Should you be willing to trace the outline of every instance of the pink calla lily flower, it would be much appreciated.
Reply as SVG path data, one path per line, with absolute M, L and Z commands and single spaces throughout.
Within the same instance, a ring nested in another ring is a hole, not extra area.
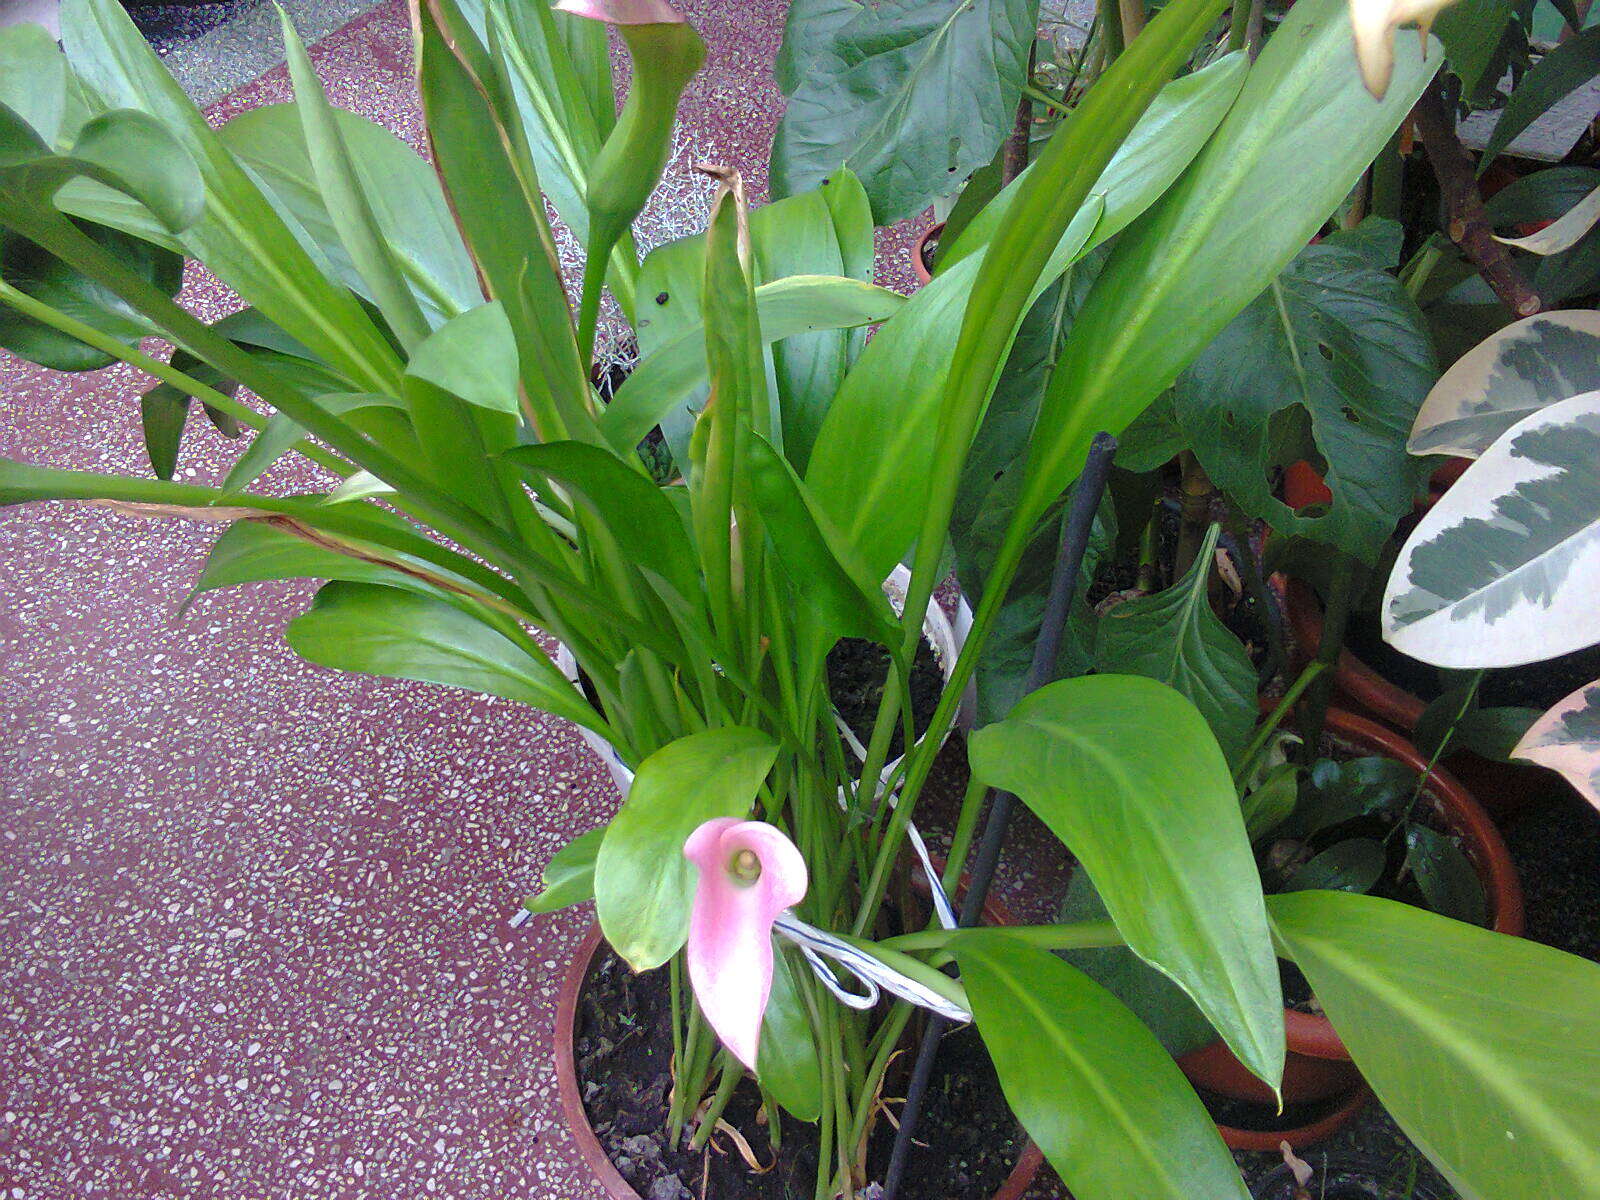
M 553 7 L 558 11 L 615 25 L 682 24 L 686 19 L 664 0 L 561 0 Z
M 771 930 L 778 915 L 804 898 L 808 884 L 807 866 L 794 843 L 776 827 L 760 821 L 718 818 L 702 823 L 686 841 L 683 854 L 698 869 L 698 883 L 692 909 L 687 954 L 690 982 L 704 1015 L 725 1046 L 751 1070 L 755 1069 L 761 1027 L 771 989 L 774 966 Z

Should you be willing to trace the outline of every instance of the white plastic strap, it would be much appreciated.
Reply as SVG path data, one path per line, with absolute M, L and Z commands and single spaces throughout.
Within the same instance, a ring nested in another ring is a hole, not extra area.
M 891 968 L 876 958 L 837 937 L 804 922 L 786 910 L 775 920 L 774 929 L 799 946 L 823 985 L 852 1007 L 864 1007 L 858 1003 L 863 998 L 853 993 L 841 993 L 837 978 L 827 964 L 818 961 L 820 956 L 835 961 L 868 988 L 869 993 L 880 989 L 958 1023 L 971 1021 L 971 1013 L 930 987 Z

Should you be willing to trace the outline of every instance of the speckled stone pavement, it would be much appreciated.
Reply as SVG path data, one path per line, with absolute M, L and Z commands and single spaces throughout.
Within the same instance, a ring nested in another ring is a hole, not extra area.
M 0 512 L 0 1200 L 400 1198 L 595 1200 L 599 1193 L 573 1155 L 556 1107 L 550 1049 L 555 991 L 569 954 L 591 917 L 585 908 L 512 930 L 505 924 L 553 851 L 612 811 L 617 793 L 568 726 L 507 702 L 426 685 L 339 674 L 303 664 L 281 643 L 281 626 L 309 600 L 310 584 L 261 585 L 206 596 L 178 615 L 215 530 L 51 503 Z M 646 245 L 703 211 L 703 191 L 683 167 L 690 157 L 732 161 L 764 193 L 764 149 L 781 102 L 769 72 L 783 22 L 779 0 L 699 0 L 688 5 L 713 52 L 691 95 L 675 179 L 682 197 L 645 221 Z M 51 376 L 0 354 L 0 455 L 47 465 L 144 473 L 135 373 L 122 367 L 77 377 Z M 335 99 L 420 143 L 404 8 L 390 0 L 321 43 L 313 55 Z M 217 483 L 238 449 L 194 419 L 180 461 L 181 479 Z M 216 118 L 287 97 L 281 69 L 218 104 Z M 882 238 L 883 279 L 909 287 L 906 254 L 912 229 Z M 186 298 L 211 319 L 238 303 L 197 271 Z M 263 485 L 288 491 L 314 482 L 307 467 L 277 467 Z

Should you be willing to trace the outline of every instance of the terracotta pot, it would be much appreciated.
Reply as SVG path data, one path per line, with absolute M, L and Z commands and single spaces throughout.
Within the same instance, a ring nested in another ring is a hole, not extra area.
M 910 255 L 911 269 L 919 284 L 928 284 L 931 280 L 931 274 L 924 253 L 931 243 L 936 242 L 945 228 L 945 222 L 936 222 L 922 233 L 912 245 Z
M 1339 1103 L 1322 1116 L 1301 1126 L 1286 1129 L 1256 1130 L 1219 1125 L 1218 1129 L 1226 1145 L 1235 1150 L 1276 1153 L 1285 1142 L 1295 1151 L 1325 1141 L 1355 1118 L 1371 1099 L 1371 1093 L 1364 1083 L 1357 1082 Z
M 1425 795 L 1444 824 L 1461 838 L 1463 848 L 1483 884 L 1493 929 L 1519 937 L 1524 927 L 1522 891 L 1510 854 L 1490 816 L 1449 772 L 1436 767 Z M 1362 1087 L 1360 1076 L 1333 1025 L 1324 1016 L 1285 1009 L 1287 1053 L 1282 1093 L 1286 1103 L 1316 1103 Z M 1240 1063 L 1220 1039 L 1177 1059 L 1180 1066 L 1195 1085 L 1234 1099 L 1269 1104 L 1274 1100 L 1269 1089 Z M 1381 754 L 1420 772 L 1428 764 L 1411 743 L 1393 731 L 1360 715 L 1330 708 L 1326 726 L 1332 737 L 1362 754 Z M 1291 1132 L 1302 1138 L 1298 1143 L 1286 1132 L 1271 1135 L 1297 1145 L 1319 1140 L 1359 1111 L 1360 1104 L 1352 1102 L 1312 1126 Z M 1228 1145 L 1241 1149 L 1258 1147 L 1229 1139 Z M 1243 1137 L 1246 1131 L 1224 1129 L 1225 1141 L 1235 1134 Z M 1275 1139 L 1260 1148 L 1275 1149 Z
M 565 1122 L 577 1146 L 579 1157 L 586 1164 L 610 1200 L 644 1200 L 612 1164 L 592 1128 L 581 1098 L 574 1053 L 578 999 L 588 977 L 591 962 L 604 943 L 597 923 L 588 932 L 566 972 L 558 998 L 554 1051 L 559 1099 Z M 1029 1141 L 1012 1171 L 991 1200 L 1022 1200 L 1043 1163 L 1042 1153 Z M 1010 923 L 1002 906 L 985 905 L 985 914 L 991 923 Z
M 1488 760 L 1468 750 L 1458 750 L 1446 755 L 1445 764 L 1497 818 L 1504 819 L 1532 805 L 1555 797 L 1563 787 L 1560 777 L 1539 767 Z M 1428 703 L 1392 681 L 1344 647 L 1335 668 L 1335 696 L 1354 711 L 1367 713 L 1405 734 L 1413 734 Z M 1290 579 L 1284 590 L 1285 612 L 1294 643 L 1296 667 L 1303 667 L 1314 655 L 1323 632 L 1323 610 L 1313 590 L 1304 581 Z M 1285 502 L 1297 509 L 1332 499 L 1321 477 L 1309 464 L 1299 462 L 1286 469 L 1283 488 Z M 1425 513 L 1471 464 L 1470 460 L 1453 457 L 1431 475 L 1429 496 L 1416 504 L 1417 514 Z

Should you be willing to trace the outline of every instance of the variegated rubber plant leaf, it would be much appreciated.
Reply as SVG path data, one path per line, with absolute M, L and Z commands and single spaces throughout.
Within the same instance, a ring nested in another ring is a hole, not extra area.
M 1439 666 L 1463 668 L 1499 667 L 1541 661 L 1587 647 L 1600 637 L 1600 476 L 1600 392 L 1568 399 L 1524 418 L 1493 444 L 1426 515 L 1401 550 L 1383 600 L 1384 638 L 1404 653 Z
M 1517 421 L 1560 400 L 1600 388 L 1600 313 L 1586 309 L 1540 313 L 1513 323 L 1491 335 L 1455 362 L 1431 389 L 1416 418 L 1407 446 L 1412 455 L 1442 454 L 1476 458 Z
M 1600 809 L 1600 680 L 1580 688 L 1560 701 L 1534 723 L 1512 751 L 1512 758 L 1535 763 L 1558 772 L 1591 803 Z

